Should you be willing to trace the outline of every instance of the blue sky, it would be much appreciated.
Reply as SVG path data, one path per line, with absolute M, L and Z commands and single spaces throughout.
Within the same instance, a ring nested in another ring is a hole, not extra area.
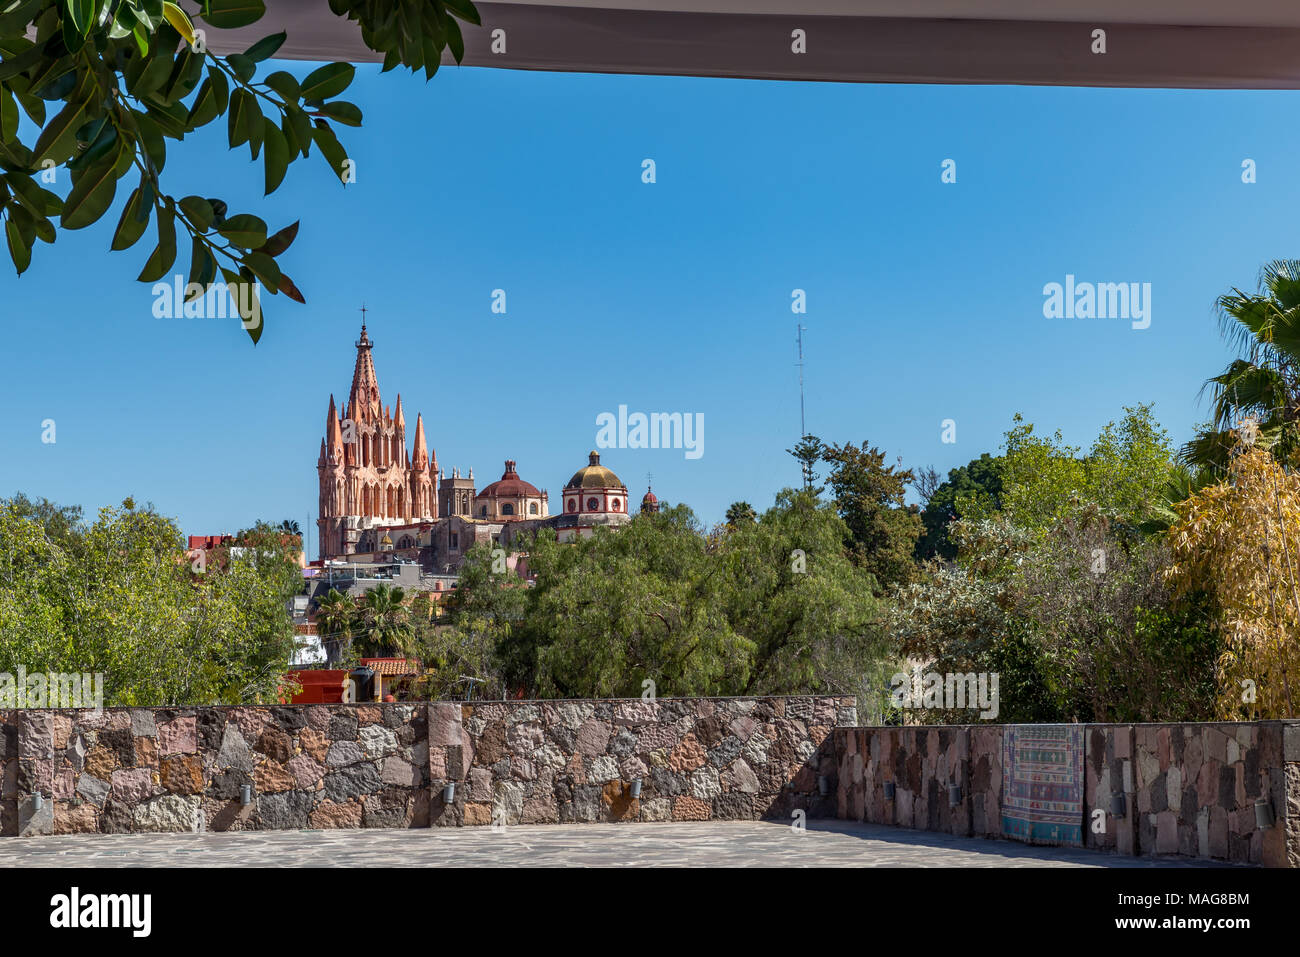
M 1229 358 L 1213 320 L 1213 299 L 1234 286 L 1253 289 L 1262 262 L 1295 254 L 1300 126 L 1280 121 L 1298 105 L 1293 93 L 884 86 L 446 69 L 432 81 L 363 67 L 347 97 L 365 110 L 365 127 L 342 132 L 357 166 L 357 182 L 343 189 L 316 154 L 291 168 L 284 187 L 263 201 L 261 165 L 225 148 L 224 122 L 170 150 L 169 191 L 225 197 L 234 212 L 255 212 L 276 228 L 300 217 L 301 237 L 280 263 L 307 296 L 307 306 L 270 298 L 266 334 L 255 348 L 234 322 L 153 318 L 151 287 L 134 281 L 153 240 L 122 254 L 107 251 L 122 200 L 98 225 L 38 248 L 29 273 L 0 272 L 7 345 L 0 396 L 0 495 L 19 490 L 94 510 L 129 495 L 154 504 L 192 534 L 233 531 L 257 519 L 316 518 L 316 462 L 329 395 L 347 394 L 364 301 L 385 403 L 401 392 L 411 429 L 420 410 L 442 467 L 473 467 L 481 485 L 498 477 L 506 457 L 557 503 L 561 487 L 594 445 L 599 412 L 702 412 L 705 454 L 691 461 L 681 450 L 606 449 L 602 457 L 640 497 L 650 471 L 661 499 L 687 502 L 709 523 L 738 498 L 762 508 L 799 473 L 785 451 L 800 435 L 794 325 L 804 322 L 808 430 L 832 442 L 869 440 L 910 465 L 949 469 L 998 446 L 1015 412 L 1084 446 L 1124 405 L 1146 401 L 1179 443 L 1207 413 L 1196 391 Z M 1044 319 L 1042 287 L 1069 274 L 1081 281 L 1152 283 L 1152 326 L 1134 331 L 1125 320 Z M 807 315 L 791 314 L 794 288 L 807 290 Z M 1242 159 L 1257 161 L 1258 183 L 1241 183 Z M 56 420 L 57 443 L 41 444 L 41 420 Z M 957 184 L 941 183 L 941 162 L 956 160 Z M 657 183 L 641 183 L 644 158 L 656 160 Z M 941 422 L 957 421 L 957 443 L 941 442 Z M 507 291 L 506 315 L 490 311 L 496 288 Z

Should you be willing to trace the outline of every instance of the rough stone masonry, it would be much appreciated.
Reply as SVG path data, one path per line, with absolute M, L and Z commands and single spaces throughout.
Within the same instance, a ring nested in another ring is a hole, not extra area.
M 798 808 L 813 816 L 835 816 L 834 761 L 827 740 L 832 728 L 857 721 L 853 697 L 801 697 L 414 703 L 341 705 L 105 709 L 101 712 L 34 710 L 0 712 L 4 767 L 0 794 L 0 835 L 323 828 L 462 826 L 531 823 L 787 818 Z M 456 784 L 452 801 L 443 800 L 448 783 Z M 641 781 L 640 797 L 633 797 L 633 781 Z

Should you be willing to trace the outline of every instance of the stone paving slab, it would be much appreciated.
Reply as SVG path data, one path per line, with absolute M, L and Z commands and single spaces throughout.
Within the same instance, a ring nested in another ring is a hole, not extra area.
M 1013 842 L 966 838 L 845 821 L 810 821 L 803 834 L 777 822 L 707 822 L 512 826 L 496 832 L 488 828 L 321 830 L 186 834 L 79 835 L 0 839 L 0 867 L 288 867 L 301 866 L 524 867 L 531 866 L 618 867 L 706 866 L 711 867 L 1099 867 L 1139 868 L 1228 866 L 1212 862 L 1173 858 L 1136 858 L 1078 849 L 1033 847 Z

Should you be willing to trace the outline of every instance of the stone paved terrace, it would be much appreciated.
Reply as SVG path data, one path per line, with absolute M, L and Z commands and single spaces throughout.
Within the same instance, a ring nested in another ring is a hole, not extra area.
M 660 867 L 669 866 L 754 867 L 882 867 L 1098 867 L 1133 868 L 1217 866 L 1208 861 L 1166 858 L 1137 858 L 1078 849 L 1033 847 L 1013 842 L 967 838 L 853 822 L 813 820 L 802 835 L 786 824 L 766 821 L 513 826 L 496 833 L 490 828 L 385 830 L 377 829 L 181 834 L 71 835 L 0 841 L 0 867 L 127 866 L 277 867 L 296 866 L 488 866 Z

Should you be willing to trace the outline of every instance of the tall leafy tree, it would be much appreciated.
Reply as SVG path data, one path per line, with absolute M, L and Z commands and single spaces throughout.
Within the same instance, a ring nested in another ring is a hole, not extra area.
M 844 546 L 847 531 L 834 506 L 805 491 L 784 490 L 773 507 L 755 521 L 739 523 L 721 535 L 704 535 L 689 507 L 678 505 L 656 514 L 643 514 L 615 532 L 602 530 L 583 540 L 561 543 L 549 529 L 527 543 L 528 563 L 537 580 L 531 588 L 491 576 L 487 556 L 471 553 L 460 586 L 448 608 L 452 626 L 439 635 L 438 655 L 453 668 L 470 668 L 490 678 L 500 669 L 507 687 L 545 696 L 640 696 L 648 679 L 660 695 L 790 693 L 833 690 L 855 694 L 885 654 L 871 575 L 850 561 Z
M 1213 419 L 1180 453 L 1192 465 L 1208 467 L 1220 476 L 1227 473 L 1235 440 L 1234 431 L 1246 421 L 1258 447 L 1270 449 L 1277 460 L 1288 468 L 1296 466 L 1300 453 L 1300 260 L 1275 260 L 1262 267 L 1256 294 L 1235 289 L 1216 301 L 1221 334 L 1239 354 L 1222 373 L 1208 380 Z
M 1208 605 L 1202 592 L 1191 592 L 1183 600 L 1172 595 L 1164 573 L 1171 560 L 1164 540 L 1144 538 L 1129 527 L 1114 523 L 1092 504 L 1055 523 L 1016 571 L 1015 606 L 1028 623 L 1050 666 L 1047 676 L 1068 706 L 1069 717 L 1095 721 L 1163 721 L 1202 720 L 1212 714 L 1219 691 L 1215 667 L 1221 645 L 1209 626 Z
M 520 689 L 534 687 L 536 642 L 524 624 L 529 589 L 517 573 L 508 569 L 502 572 L 493 554 L 494 546 L 484 542 L 471 546 L 461 567 L 458 587 L 447 597 L 443 620 L 419 631 L 419 654 L 431 672 L 425 682 L 429 697 L 463 698 L 467 691 L 476 697 L 505 698 Z
M 913 473 L 896 464 L 885 465 L 885 453 L 864 441 L 859 447 L 852 444 L 822 446 L 821 456 L 830 466 L 828 481 L 837 511 L 846 525 L 848 542 L 858 563 L 873 576 L 880 591 L 915 580 L 917 572 L 913 553 L 922 527 L 918 508 L 904 502 L 908 484 L 914 480 Z
M 581 697 L 640 696 L 645 680 L 653 681 L 660 695 L 721 694 L 748 675 L 752 646 L 726 619 L 721 580 L 693 512 L 682 504 L 653 515 L 639 516 L 616 532 L 601 529 L 589 538 L 570 544 L 556 542 L 553 531 L 539 534 L 528 550 L 530 567 L 537 575 L 535 587 L 529 590 L 527 633 L 535 652 L 535 683 L 544 696 Z
M 14 517 L 27 519 L 37 522 L 51 539 L 66 544 L 71 544 L 83 534 L 83 509 L 79 506 L 61 506 L 45 498 L 31 499 L 20 492 L 7 501 Z
M 949 472 L 946 480 L 936 486 L 926 500 L 921 513 L 923 532 L 917 542 L 916 551 L 917 557 L 922 560 L 936 558 L 951 560 L 957 556 L 957 546 L 948 533 L 951 522 L 963 517 L 971 518 L 990 514 L 1000 509 L 1002 488 L 1002 458 L 983 453 L 979 458 Z
M 29 670 L 104 674 L 106 705 L 276 702 L 296 642 L 285 602 L 301 589 L 301 576 L 293 556 L 280 547 L 248 548 L 208 563 L 204 574 L 192 575 L 179 528 L 169 519 L 128 499 L 121 507 L 101 509 L 94 522 L 78 526 L 66 535 L 49 535 L 45 527 L 9 502 L 0 502 L 0 658 L 0 671 L 15 672 L 20 664 Z
M 816 486 L 817 478 L 816 465 L 822 459 L 823 444 L 817 436 L 806 434 L 800 440 L 793 449 L 785 450 L 800 463 L 800 468 L 804 490 L 818 494 L 822 491 L 821 487 Z
M 873 665 L 886 656 L 886 642 L 877 622 L 883 608 L 873 596 L 874 581 L 869 572 L 852 562 L 843 545 L 848 531 L 832 504 L 820 501 L 808 491 L 785 489 L 758 522 L 741 525 L 727 537 L 715 559 L 721 566 L 721 595 L 729 624 L 752 645 L 752 664 L 743 683 L 731 686 L 731 693 L 757 694 L 803 692 L 862 693 Z
M 1039 434 L 1017 414 L 1007 434 L 1001 474 L 1001 504 L 1011 520 L 1023 527 L 1042 531 L 1080 507 L 1091 503 L 1112 519 L 1135 526 L 1146 520 L 1161 497 L 1175 470 L 1173 449 L 1169 437 L 1153 416 L 1150 404 L 1125 407 L 1121 421 L 1106 424 L 1086 453 L 1064 442 L 1059 432 L 1047 437 Z

